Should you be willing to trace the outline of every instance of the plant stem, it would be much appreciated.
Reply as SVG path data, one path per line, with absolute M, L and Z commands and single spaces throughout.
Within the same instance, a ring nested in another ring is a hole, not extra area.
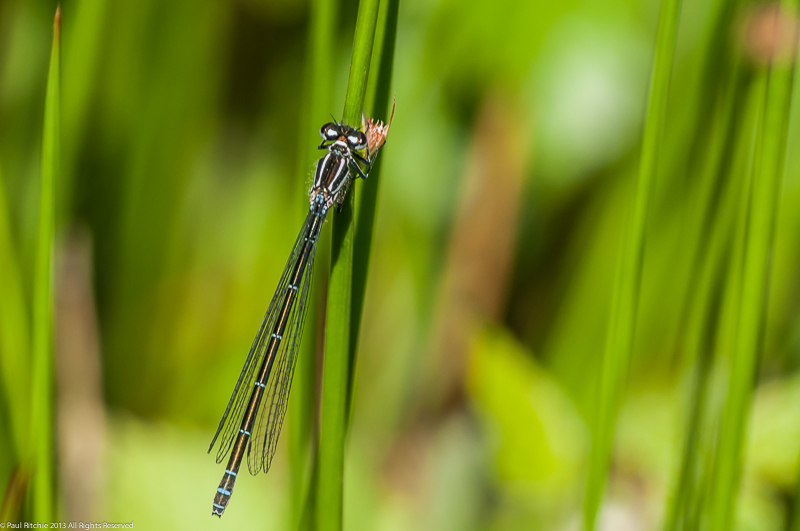
M 319 456 L 319 476 L 317 484 L 317 528 L 321 531 L 342 530 L 342 519 L 344 452 L 347 422 L 347 405 L 349 398 L 349 365 L 351 301 L 353 254 L 353 190 L 345 199 L 339 211 L 334 215 L 333 224 L 331 271 L 327 309 L 325 361 L 323 371 Z M 343 120 L 347 124 L 358 125 L 363 106 L 371 58 L 379 4 L 378 0 L 361 0 L 359 5 Z
M 379 0 L 360 0 L 356 24 L 350 70 L 343 115 L 343 122 L 354 126 L 359 126 L 364 103 L 375 35 L 376 31 Z
M 374 164 L 367 180 L 359 188 L 359 192 L 355 231 L 352 300 L 349 388 L 353 387 L 355 360 L 363 309 L 374 229 L 374 223 L 383 157 L 379 157 Z M 379 52 L 373 61 L 367 97 L 373 100 L 366 105 L 371 117 L 385 121 L 388 119 L 390 93 L 394 60 L 399 0 L 384 0 L 381 4 L 378 16 L 378 30 L 375 40 L 376 47 Z M 348 403 L 348 417 L 350 412 L 350 404 Z

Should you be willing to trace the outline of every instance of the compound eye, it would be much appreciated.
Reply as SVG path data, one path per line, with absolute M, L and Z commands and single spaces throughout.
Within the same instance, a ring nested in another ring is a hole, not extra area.
M 336 140 L 340 136 L 340 132 L 337 124 L 330 122 L 323 125 L 320 131 L 320 136 L 325 140 Z
M 347 138 L 348 143 L 351 147 L 355 149 L 360 150 L 365 148 L 367 143 L 366 136 L 362 132 L 354 130 L 348 133 Z

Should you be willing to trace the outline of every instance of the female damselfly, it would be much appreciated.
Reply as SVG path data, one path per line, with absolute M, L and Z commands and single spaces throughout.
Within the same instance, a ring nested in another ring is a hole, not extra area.
M 230 499 L 245 452 L 250 474 L 269 471 L 285 414 L 311 286 L 313 265 L 318 239 L 329 208 L 341 205 L 353 178 L 367 178 L 378 151 L 384 143 L 392 118 L 387 125 L 368 119 L 362 119 L 364 132 L 343 123 L 331 122 L 321 127 L 319 148 L 328 152 L 317 162 L 310 194 L 310 207 L 263 320 L 258 331 L 208 451 L 210 452 L 221 434 L 216 460 L 220 464 L 230 452 L 226 468 L 214 499 L 212 514 L 221 517 Z

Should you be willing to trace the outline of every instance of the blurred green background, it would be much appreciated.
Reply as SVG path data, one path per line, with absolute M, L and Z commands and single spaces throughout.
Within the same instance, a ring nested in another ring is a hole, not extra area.
M 593 422 L 615 270 L 638 166 L 659 8 L 659 1 L 404 0 L 400 1 L 392 91 L 398 105 L 382 161 L 381 184 L 357 363 L 353 408 L 346 459 L 344 524 L 347 530 L 579 530 Z M 300 162 L 319 139 L 305 135 L 309 28 L 313 0 L 65 0 L 62 7 L 62 174 L 56 188 L 54 321 L 57 500 L 58 518 L 131 522 L 139 529 L 291 529 L 287 426 L 269 475 L 242 476 L 223 520 L 210 517 L 211 500 L 223 469 L 205 452 L 303 218 L 302 203 L 314 167 Z M 770 27 L 759 34 L 761 12 L 744 2 L 701 0 L 682 5 L 660 166 L 650 199 L 634 352 L 618 418 L 600 530 L 660 530 L 686 456 L 713 463 L 718 420 L 726 398 L 726 335 L 738 326 L 726 316 L 725 284 L 738 259 L 735 235 L 743 214 L 739 176 L 759 110 L 757 86 L 766 68 L 758 48 L 775 46 Z M 0 422 L 0 479 L 8 503 L 21 453 L 13 441 L 14 429 L 25 432 L 42 137 L 42 123 L 55 2 L 40 0 L 0 0 L 0 347 L 4 361 Z M 788 121 L 787 153 L 780 191 L 764 340 L 747 429 L 735 514 L 736 530 L 784 530 L 797 523 L 800 433 L 800 110 L 794 105 Z M 325 59 L 331 67 L 330 112 L 339 119 L 344 99 L 357 2 L 342 0 Z M 701 408 L 700 436 L 686 447 L 687 421 Z M 697 471 L 693 500 L 702 500 L 709 477 Z M 707 391 L 701 407 L 692 389 Z

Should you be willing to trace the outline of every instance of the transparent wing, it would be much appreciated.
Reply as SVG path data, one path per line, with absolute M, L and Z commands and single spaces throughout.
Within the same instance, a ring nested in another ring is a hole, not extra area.
M 277 443 L 287 408 L 290 389 L 297 360 L 298 350 L 302 337 L 308 299 L 311 289 L 313 268 L 318 231 L 314 231 L 312 244 L 308 250 L 309 254 L 307 263 L 298 287 L 297 298 L 290 311 L 285 331 L 273 367 L 266 384 L 266 390 L 253 427 L 253 435 L 248 446 L 247 458 L 250 474 L 256 474 L 260 471 L 268 472 L 277 447 Z
M 269 331 L 274 327 L 287 293 L 287 287 L 290 275 L 297 261 L 301 259 L 307 235 L 314 218 L 314 214 L 310 212 L 305 221 L 296 240 L 273 297 L 254 340 L 232 394 L 208 450 L 210 452 L 219 436 L 222 435 L 216 457 L 216 462 L 220 463 L 224 460 L 231 448 L 239 432 L 239 427 L 253 387 L 256 370 L 260 365 L 265 353 L 266 346 L 270 335 Z

